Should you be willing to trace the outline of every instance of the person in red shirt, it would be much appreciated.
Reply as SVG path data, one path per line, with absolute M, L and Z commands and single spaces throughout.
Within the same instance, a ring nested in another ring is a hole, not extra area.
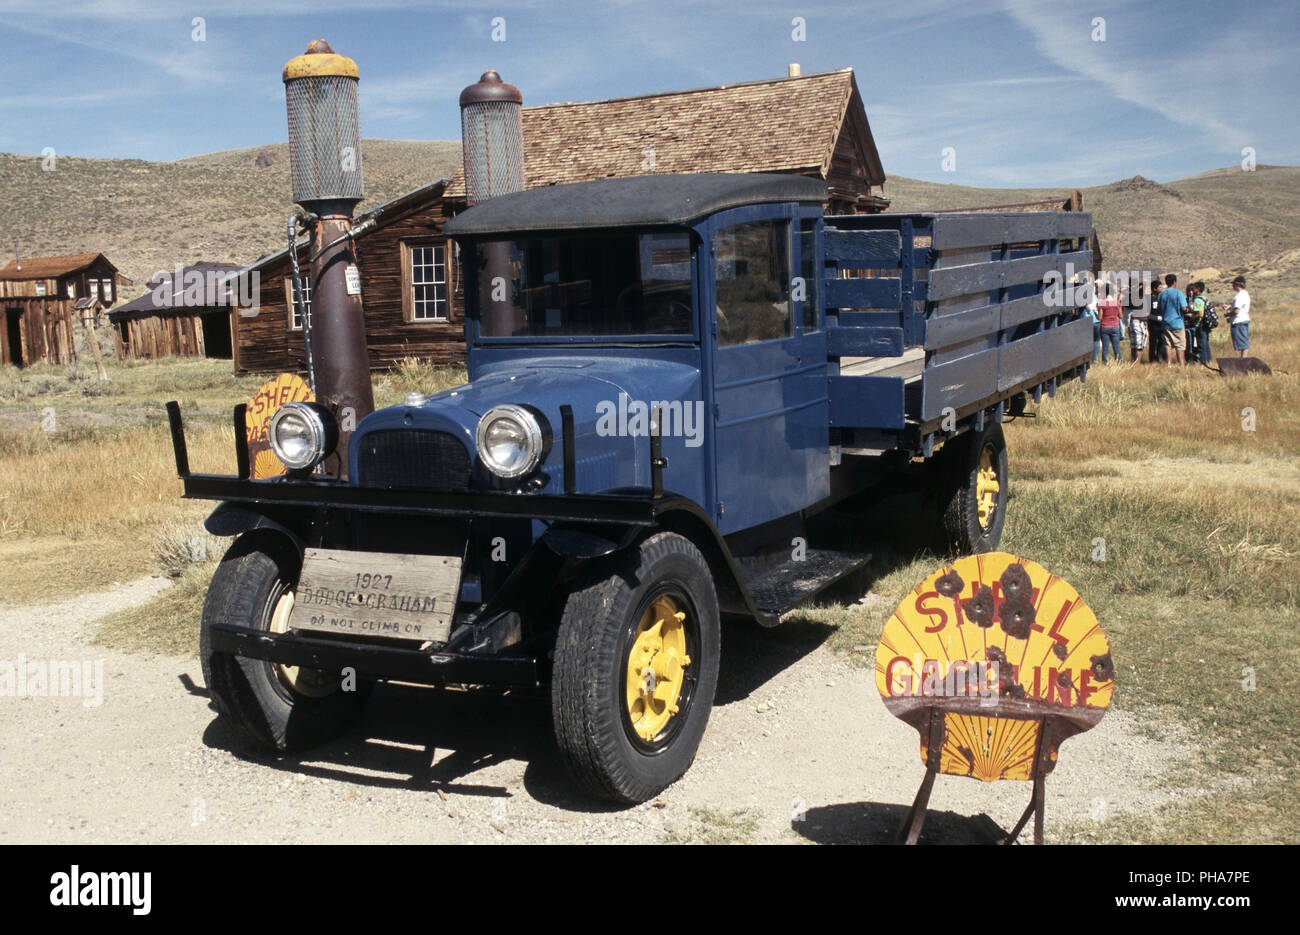
M 1108 351 L 1112 351 L 1116 364 L 1120 361 L 1121 320 L 1122 310 L 1121 302 L 1112 285 L 1104 280 L 1098 280 L 1096 286 L 1098 290 L 1098 300 L 1097 305 L 1100 318 L 1102 351 L 1101 358 L 1103 364 L 1108 363 Z

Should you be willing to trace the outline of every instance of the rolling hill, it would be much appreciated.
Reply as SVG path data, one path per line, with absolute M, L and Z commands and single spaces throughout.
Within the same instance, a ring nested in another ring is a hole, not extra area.
M 1300 216 L 1300 167 L 1260 166 L 1253 172 L 1223 169 L 1162 184 L 1137 176 L 1108 185 L 1083 188 L 1085 209 L 1092 212 L 1101 243 L 1105 264 L 1109 268 L 1192 269 L 1214 267 L 1225 270 L 1250 268 L 1300 246 L 1300 235 L 1295 222 Z M 1065 189 L 982 189 L 892 177 L 886 181 L 885 192 L 892 200 L 890 211 L 928 211 L 1043 200 L 1068 194 Z
M 246 263 L 285 245 L 285 220 L 293 210 L 286 143 L 261 147 L 225 151 L 172 162 L 64 157 L 57 160 L 53 171 L 43 171 L 41 157 L 0 154 L 0 229 L 5 231 L 2 254 L 7 262 L 16 247 L 26 256 L 104 252 L 141 291 L 153 272 L 200 260 Z M 363 151 L 366 193 L 363 211 L 454 171 L 460 160 L 460 142 L 365 140 Z
M 6 232 L 3 254 L 6 259 L 16 248 L 26 256 L 102 251 L 137 283 L 125 296 L 132 297 L 155 271 L 201 260 L 249 262 L 284 245 L 284 219 L 292 212 L 286 143 L 223 151 L 170 162 L 60 157 L 53 171 L 43 171 L 40 157 L 0 154 L 0 227 Z M 1294 220 L 1300 216 L 1300 167 L 1260 166 L 1253 172 L 1225 168 L 1162 184 L 1139 177 L 1084 189 L 1085 207 L 1093 212 L 1107 268 L 1219 269 L 1224 271 L 1282 265 L 1290 270 L 1300 265 L 1300 235 Z M 366 200 L 360 207 L 365 210 L 455 170 L 460 154 L 459 141 L 364 141 Z M 915 212 L 1043 200 L 1066 195 L 1064 189 L 999 189 L 977 188 L 890 176 L 884 189 L 894 211 Z

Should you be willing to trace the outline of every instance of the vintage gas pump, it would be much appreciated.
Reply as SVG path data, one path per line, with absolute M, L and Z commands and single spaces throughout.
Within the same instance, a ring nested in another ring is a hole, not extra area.
M 346 478 L 348 441 L 357 421 L 374 410 L 359 272 L 352 243 L 354 208 L 364 195 L 358 101 L 359 74 L 355 61 L 334 52 L 326 41 L 312 40 L 305 53 L 290 60 L 284 67 L 293 198 L 304 210 L 290 222 L 290 253 L 294 269 L 295 304 L 302 312 L 308 378 L 318 402 L 334 414 L 340 432 L 336 452 L 322 464 L 327 473 Z M 295 224 L 305 227 L 311 235 L 309 290 L 305 296 L 293 241 Z
M 478 82 L 465 88 L 459 98 L 462 115 L 463 160 L 467 203 L 472 206 L 491 197 L 523 190 L 522 96 L 518 88 L 503 81 L 495 70 L 487 70 Z M 512 334 L 524 326 L 525 315 L 518 289 L 517 261 L 511 257 L 509 244 L 494 241 L 483 246 L 479 260 L 487 274 L 481 278 L 485 291 L 479 297 L 481 327 L 485 332 L 500 336 Z

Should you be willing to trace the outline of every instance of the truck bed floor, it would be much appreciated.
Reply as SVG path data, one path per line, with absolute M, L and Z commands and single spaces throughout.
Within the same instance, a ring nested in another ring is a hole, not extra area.
M 923 373 L 925 361 L 925 349 L 921 347 L 912 347 L 906 349 L 901 357 L 858 357 L 842 358 L 840 362 L 840 374 L 844 376 L 891 376 L 902 377 L 908 381 L 919 380 Z

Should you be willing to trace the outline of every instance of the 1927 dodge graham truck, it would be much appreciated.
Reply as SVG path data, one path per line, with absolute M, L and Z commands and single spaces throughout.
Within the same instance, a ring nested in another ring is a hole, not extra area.
M 337 453 L 337 413 L 310 403 L 288 403 L 271 419 L 270 442 L 290 473 L 277 479 L 250 479 L 241 435 L 238 477 L 190 473 L 178 408 L 171 404 L 171 425 L 186 496 L 222 501 L 206 523 L 212 533 L 238 536 L 214 575 L 201 623 L 202 667 L 218 711 L 253 740 L 280 751 L 316 744 L 347 729 L 375 682 L 548 688 L 557 744 L 573 777 L 589 792 L 621 802 L 643 802 L 680 777 L 696 755 L 715 698 L 722 618 L 746 618 L 766 626 L 863 566 L 868 553 L 842 545 L 856 510 L 907 471 L 918 472 L 941 502 L 941 523 L 957 550 L 984 551 L 998 544 L 1007 510 L 1007 460 L 1001 422 L 1084 371 L 1091 356 L 1091 323 L 1043 291 L 1053 275 L 1090 269 L 1088 214 L 1067 213 L 823 216 L 825 183 L 796 175 L 651 175 L 556 186 L 494 197 L 458 215 L 445 228 L 460 244 L 465 277 L 468 384 L 366 415 Z M 334 454 L 347 466 L 337 477 L 313 470 Z

